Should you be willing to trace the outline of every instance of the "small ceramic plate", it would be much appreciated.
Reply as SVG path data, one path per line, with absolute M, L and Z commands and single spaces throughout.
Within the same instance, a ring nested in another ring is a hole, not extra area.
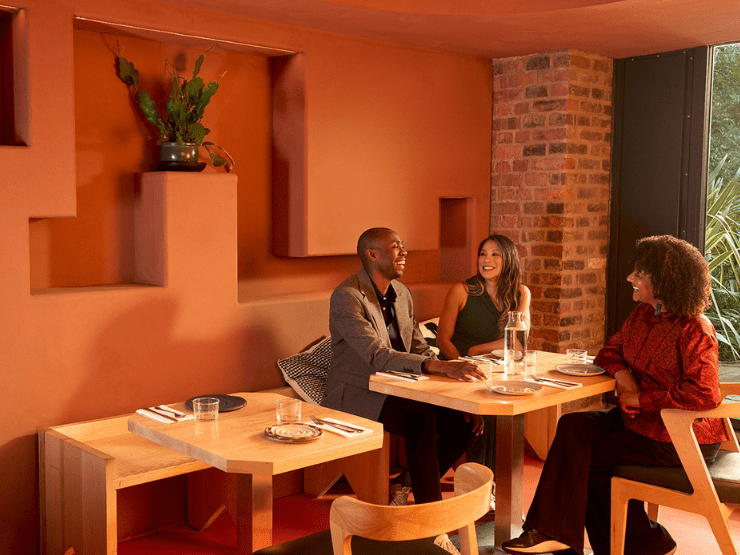
M 493 356 L 503 360 L 505 355 L 503 349 L 500 349 L 492 351 Z M 519 361 L 522 357 L 522 352 L 520 351 L 514 351 L 514 359 Z
M 278 424 L 266 428 L 264 432 L 266 437 L 273 440 L 288 443 L 305 443 L 315 441 L 323 436 L 323 430 L 302 424 Z
M 488 383 L 487 381 L 486 386 L 493 392 L 505 395 L 512 395 L 516 396 L 531 395 L 542 389 L 542 386 L 536 384 L 512 382 L 510 383 L 494 382 Z
M 602 368 L 590 363 L 582 363 L 580 364 L 562 364 L 555 366 L 556 370 L 566 375 L 579 376 L 590 376 L 602 374 L 606 371 Z

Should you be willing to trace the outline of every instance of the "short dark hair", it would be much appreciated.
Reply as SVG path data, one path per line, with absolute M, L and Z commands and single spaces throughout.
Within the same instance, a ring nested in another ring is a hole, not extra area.
M 692 316 L 701 313 L 711 305 L 711 278 L 707 262 L 699 250 L 688 242 L 669 235 L 644 237 L 636 242 L 637 248 L 631 260 L 631 266 L 634 270 L 648 275 L 653 289 L 653 296 L 664 303 L 667 310 L 681 316 Z
M 357 253 L 364 267 L 367 269 L 367 261 L 366 250 L 369 248 L 375 248 L 377 242 L 387 236 L 396 232 L 388 228 L 380 227 L 374 227 L 376 228 L 371 228 L 362 233 L 358 240 L 357 247 Z

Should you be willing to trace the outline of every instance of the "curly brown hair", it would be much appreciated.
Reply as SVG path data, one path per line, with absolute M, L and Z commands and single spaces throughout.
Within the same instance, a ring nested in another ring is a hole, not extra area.
M 502 312 L 499 322 L 500 337 L 502 335 L 508 319 L 508 312 L 517 310 L 521 296 L 521 271 L 519 255 L 515 243 L 509 238 L 503 235 L 491 234 L 480 242 L 477 253 L 479 257 L 484 245 L 489 241 L 494 242 L 500 250 L 502 261 L 502 269 L 497 281 L 497 298 L 502 307 Z M 475 296 L 482 295 L 485 291 L 485 280 L 478 271 L 476 276 L 476 285 L 472 286 L 466 283 L 469 294 Z
M 653 296 L 664 303 L 666 310 L 681 316 L 692 316 L 701 313 L 711 305 L 711 279 L 707 262 L 698 249 L 686 241 L 667 235 L 659 235 L 640 239 L 636 242 L 637 248 L 630 264 L 634 270 L 648 275 L 653 289 Z

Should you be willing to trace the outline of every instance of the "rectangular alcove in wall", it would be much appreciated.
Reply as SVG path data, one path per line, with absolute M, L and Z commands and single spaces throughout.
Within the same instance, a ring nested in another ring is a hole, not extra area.
M 463 281 L 475 273 L 472 262 L 473 258 L 474 240 L 472 236 L 473 208 L 473 198 L 468 197 L 464 198 L 440 198 L 440 279 L 444 281 Z
M 27 58 L 27 48 L 24 48 L 24 38 L 27 33 L 25 29 L 25 14 L 24 10 L 10 11 L 0 9 L 0 145 L 13 146 L 26 146 L 28 133 L 28 92 L 27 77 L 28 73 L 23 67 Z

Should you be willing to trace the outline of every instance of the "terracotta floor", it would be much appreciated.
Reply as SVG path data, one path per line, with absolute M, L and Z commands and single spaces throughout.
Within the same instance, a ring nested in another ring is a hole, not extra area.
M 118 555 L 147 555 L 151 554 L 168 555 L 223 555 L 236 553 L 236 530 L 229 516 L 224 513 L 207 531 L 196 531 L 186 526 L 182 526 L 119 542 Z M 349 493 L 347 482 L 340 481 L 327 495 L 315 500 L 306 495 L 294 495 L 276 500 L 274 504 L 274 542 L 278 543 L 328 528 L 329 507 L 335 497 Z M 662 508 L 660 521 L 670 532 L 678 544 L 677 555 L 722 555 L 704 518 L 674 510 Z M 524 503 L 527 508 L 532 499 L 543 464 L 535 459 L 525 458 Z M 732 531 L 740 542 L 740 514 L 736 511 L 731 518 Z M 447 474 L 443 483 L 445 496 L 452 495 L 452 485 L 451 474 Z M 481 554 L 494 553 L 485 538 L 479 538 Z

